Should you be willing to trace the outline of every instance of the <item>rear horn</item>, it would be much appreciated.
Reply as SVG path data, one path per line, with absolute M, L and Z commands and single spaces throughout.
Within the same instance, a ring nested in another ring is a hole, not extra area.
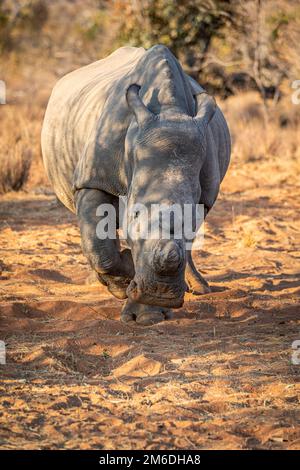
M 215 113 L 216 109 L 216 102 L 214 98 L 207 93 L 203 92 L 195 96 L 197 104 L 197 113 L 194 119 L 198 123 L 199 127 L 205 129 L 211 120 Z
M 148 121 L 153 118 L 153 114 L 149 110 L 144 104 L 141 99 L 139 95 L 139 91 L 141 87 L 138 85 L 134 84 L 129 86 L 126 93 L 126 98 L 128 104 L 135 116 L 139 127 L 141 127 Z

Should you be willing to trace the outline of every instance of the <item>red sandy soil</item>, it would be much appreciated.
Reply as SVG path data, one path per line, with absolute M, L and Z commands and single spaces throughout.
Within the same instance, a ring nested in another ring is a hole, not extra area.
M 75 217 L 56 202 L 53 195 L 29 193 L 8 194 L 0 199 L 0 257 L 1 261 L 0 306 L 0 337 L 7 345 L 7 365 L 0 365 L 0 446 L 4 449 L 65 449 L 70 448 L 91 449 L 231 449 L 300 449 L 299 366 L 291 364 L 292 342 L 300 338 L 299 277 L 299 194 L 295 162 L 286 162 L 279 160 L 242 163 L 232 166 L 219 199 L 206 224 L 204 249 L 197 254 L 197 264 L 213 288 L 213 293 L 199 297 L 187 294 L 184 307 L 174 313 L 173 319 L 151 327 L 129 326 L 119 322 L 122 303 L 110 296 L 102 285 L 85 283 L 90 271 L 80 249 L 80 239 Z

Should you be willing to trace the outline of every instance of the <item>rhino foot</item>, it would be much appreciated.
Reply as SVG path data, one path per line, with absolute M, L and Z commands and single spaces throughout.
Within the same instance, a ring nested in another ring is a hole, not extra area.
M 112 295 L 120 300 L 123 300 L 127 298 L 127 294 L 126 292 L 131 280 L 129 278 L 125 278 L 120 276 L 114 276 L 105 274 L 101 274 L 97 273 L 97 277 L 101 284 L 102 284 L 107 287 L 108 290 Z
M 113 276 L 105 275 L 100 274 L 93 270 L 88 276 L 85 281 L 85 285 L 91 285 L 96 284 L 100 282 L 102 285 L 106 286 L 110 293 L 120 300 L 123 300 L 127 298 L 127 294 L 126 291 L 131 279 L 125 279 L 127 278 Z
M 188 292 L 192 293 L 194 295 L 200 295 L 207 294 L 211 292 L 211 289 L 209 285 L 199 272 L 195 273 L 191 273 L 186 273 L 186 282 L 188 286 Z
M 147 326 L 164 321 L 166 319 L 171 317 L 171 310 L 163 307 L 146 305 L 137 303 L 128 299 L 123 308 L 121 315 L 121 320 L 125 323 L 135 322 L 140 325 Z
M 195 295 L 200 295 L 207 294 L 211 292 L 211 288 L 207 282 L 202 276 L 195 266 L 192 256 L 192 252 L 188 250 L 187 255 L 187 261 L 185 273 L 185 280 L 188 287 L 187 291 Z

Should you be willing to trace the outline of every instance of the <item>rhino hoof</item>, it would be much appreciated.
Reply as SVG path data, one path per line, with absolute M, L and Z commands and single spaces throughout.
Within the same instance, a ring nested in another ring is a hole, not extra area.
M 137 303 L 128 299 L 121 313 L 121 320 L 125 323 L 129 323 L 134 322 L 139 325 L 144 326 L 150 326 L 154 324 L 162 322 L 166 319 L 171 317 L 171 310 L 164 308 L 155 306 L 151 306 Z
M 200 284 L 196 286 L 194 285 L 190 287 L 189 286 L 189 291 L 194 295 L 198 296 L 200 295 L 204 295 L 212 292 L 210 287 L 211 286 L 202 284 L 198 283 Z
M 149 326 L 154 324 L 159 323 L 165 320 L 165 316 L 164 313 L 157 311 L 158 312 L 152 311 L 154 312 L 145 312 L 141 314 L 136 317 L 136 323 L 143 326 Z

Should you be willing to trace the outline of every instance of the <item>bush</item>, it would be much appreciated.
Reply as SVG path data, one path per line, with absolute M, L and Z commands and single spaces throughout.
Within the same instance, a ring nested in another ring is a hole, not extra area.
M 31 39 L 33 34 L 36 34 L 40 32 L 48 18 L 48 8 L 45 0 L 31 0 L 12 2 L 8 0 L 0 0 L 0 50 L 4 51 L 19 46 L 22 40 L 27 37 Z
M 115 5 L 116 13 L 124 19 L 121 24 L 119 40 L 135 46 L 143 46 L 148 48 L 157 43 L 167 45 L 172 51 L 187 67 L 199 70 L 213 38 L 221 34 L 221 30 L 225 24 L 232 23 L 234 19 L 234 13 L 233 2 L 229 0 L 179 0 L 175 2 L 171 0 L 146 0 L 139 2 L 132 2 L 128 0 L 118 0 Z

